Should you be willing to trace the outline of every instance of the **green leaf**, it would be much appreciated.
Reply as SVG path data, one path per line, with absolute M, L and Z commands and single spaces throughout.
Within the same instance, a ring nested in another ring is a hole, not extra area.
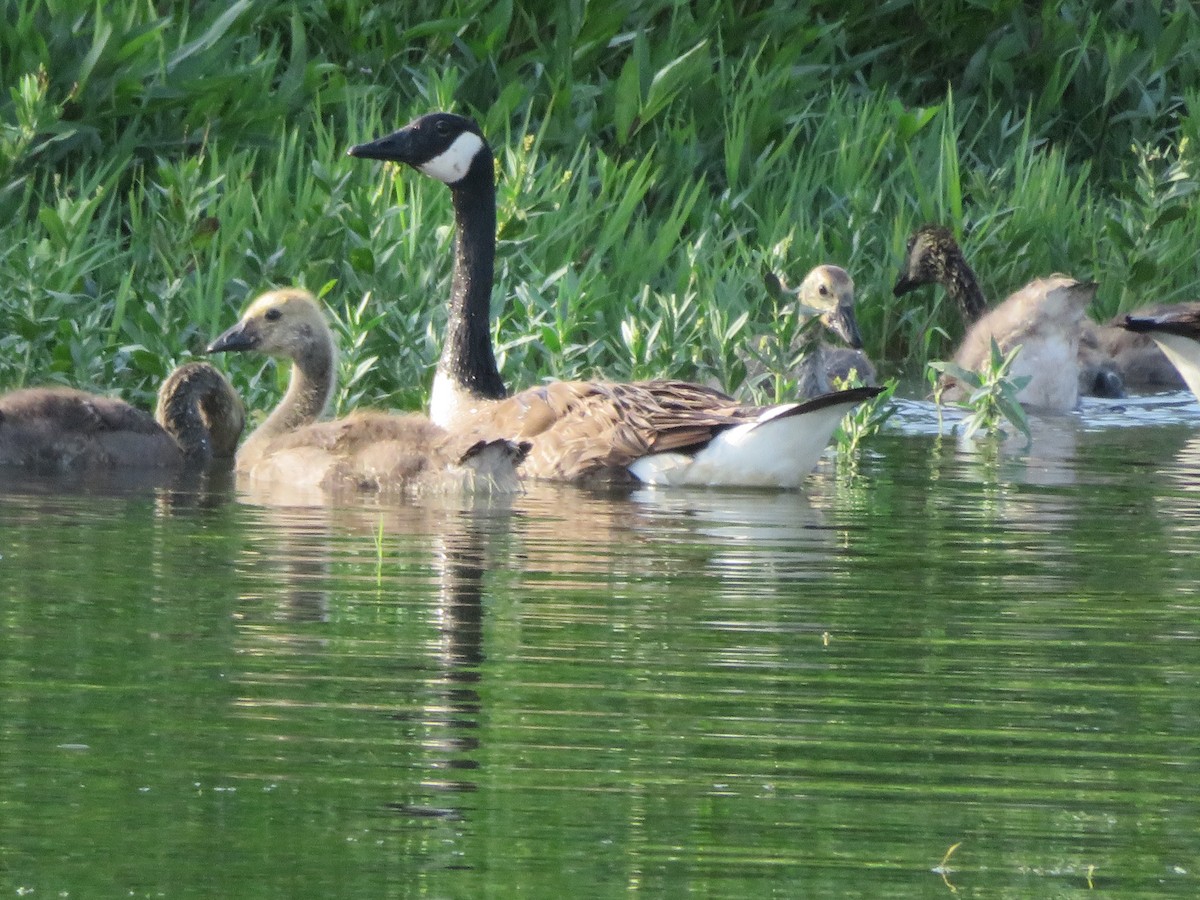
M 1021 376 L 1013 376 L 1007 379 L 1007 383 L 1013 387 L 1018 395 L 1032 380 L 1032 376 L 1028 375 L 1023 375 Z
M 1156 216 L 1151 226 L 1152 231 L 1156 230 L 1169 223 L 1185 217 L 1189 214 L 1190 210 L 1189 206 L 1182 204 L 1176 204 L 1166 208 Z
M 1128 283 L 1135 286 L 1147 284 L 1156 278 L 1159 268 L 1156 260 L 1146 257 L 1138 258 L 1129 268 Z
M 1028 438 L 1031 434 L 1026 413 L 1023 407 L 1019 402 L 1005 398 L 1000 398 L 997 404 L 999 411 L 1019 430 Z
M 749 311 L 745 311 L 732 323 L 724 330 L 723 338 L 725 343 L 732 343 L 741 333 L 745 328 L 749 318 Z
M 236 21 L 253 6 L 252 0 L 238 0 L 226 9 L 209 27 L 200 37 L 177 49 L 170 56 L 165 67 L 168 72 L 172 72 L 183 62 L 194 55 L 211 49 L 221 40 Z
M 48 233 L 54 243 L 60 247 L 66 247 L 70 245 L 62 219 L 56 210 L 47 206 L 43 206 L 38 211 L 38 219 Z
M 625 145 L 634 131 L 641 102 L 640 83 L 637 54 L 631 53 L 623 66 L 617 81 L 615 94 L 614 123 L 616 129 L 618 144 Z
M 98 13 L 97 21 L 94 30 L 92 46 L 80 64 L 75 76 L 77 82 L 76 87 L 77 91 L 85 86 L 113 34 L 112 24 L 106 18 L 102 18 Z
M 513 0 L 499 0 L 499 2 L 487 4 L 491 11 L 484 17 L 482 24 L 485 32 L 484 43 L 484 48 L 487 53 L 493 53 L 502 43 L 507 35 L 512 22 L 513 10 Z
M 910 110 L 901 111 L 896 120 L 896 139 L 901 143 L 906 143 L 915 135 L 928 125 L 941 111 L 943 107 L 939 105 L 930 107 L 920 107 Z
M 972 388 L 980 388 L 982 381 L 979 374 L 971 370 L 966 369 L 953 362 L 947 361 L 929 361 L 928 366 L 935 371 L 955 379 Z
M 657 71 L 652 80 L 641 113 L 643 123 L 652 119 L 670 103 L 686 84 L 693 87 L 707 78 L 710 67 L 708 56 L 703 53 L 709 41 L 704 39 Z
M 349 254 L 349 258 L 351 265 L 355 271 L 365 274 L 373 274 L 375 271 L 375 260 L 374 255 L 371 249 L 367 247 L 357 247 L 350 250 Z

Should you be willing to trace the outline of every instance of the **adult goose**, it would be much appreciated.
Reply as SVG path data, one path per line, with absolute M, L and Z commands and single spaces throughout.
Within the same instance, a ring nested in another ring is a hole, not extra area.
M 0 396 L 0 465 L 51 474 L 95 474 L 113 470 L 204 470 L 212 464 L 231 459 L 244 423 L 242 404 L 225 378 L 209 363 L 191 362 L 176 368 L 159 389 L 156 415 L 151 415 L 120 400 L 68 388 L 25 388 Z
M 1107 396 L 1122 396 L 1123 389 L 1118 372 L 1080 344 L 1086 310 L 1098 286 L 1061 275 L 1035 279 L 990 310 L 975 276 L 948 228 L 928 225 L 916 230 L 907 243 L 905 265 L 892 290 L 897 298 L 930 282 L 941 284 L 962 315 L 967 331 L 952 360 L 965 369 L 978 370 L 988 361 L 993 338 L 1004 353 L 1021 344 L 1010 374 L 1031 378 L 1019 396 L 1024 404 L 1060 413 L 1075 408 L 1081 391 Z M 951 383 L 947 396 L 954 397 L 959 388 Z
M 862 342 L 855 312 L 855 292 L 853 280 L 846 270 L 836 265 L 824 264 L 813 268 L 796 289 L 789 288 L 775 272 L 766 272 L 764 282 L 768 292 L 779 304 L 792 303 L 801 318 L 807 318 L 789 349 L 788 358 L 799 361 L 792 374 L 796 381 L 796 394 L 805 398 L 832 392 L 835 383 L 848 381 L 855 377 L 865 384 L 876 379 L 876 369 L 862 350 Z M 771 375 L 762 359 L 772 337 L 757 339 L 757 351 L 747 361 L 748 377 L 755 380 Z M 823 339 L 822 331 L 827 331 L 843 341 L 846 346 L 835 346 Z
M 861 388 L 771 407 L 746 407 L 725 394 L 700 385 L 668 380 L 622 383 L 591 381 L 554 382 L 509 395 L 496 365 L 489 330 L 490 302 L 493 284 L 496 222 L 494 156 L 475 121 L 448 113 L 430 113 L 390 135 L 349 149 L 351 156 L 404 163 L 450 186 L 456 222 L 455 257 L 446 341 L 437 367 L 431 401 L 431 418 L 440 425 L 482 438 L 508 437 L 531 442 L 532 449 L 522 471 L 533 477 L 567 481 L 632 480 L 653 484 L 797 487 L 816 463 L 845 412 L 879 392 L 879 388 Z
M 1119 314 L 1104 324 L 1095 324 L 1086 319 L 1081 338 L 1081 347 L 1091 347 L 1095 355 L 1112 362 L 1128 387 L 1144 392 L 1182 389 L 1188 386 L 1178 367 L 1153 338 L 1153 334 L 1127 329 L 1127 314 Z M 1144 319 L 1177 310 L 1179 306 L 1161 305 L 1141 308 L 1130 313 L 1136 319 Z
M 335 421 L 319 422 L 335 386 L 336 346 L 323 312 L 313 296 L 305 290 L 290 288 L 268 292 L 253 300 L 237 324 L 212 341 L 208 352 L 255 351 L 293 361 L 288 389 L 283 399 L 236 453 L 237 476 L 253 482 L 285 484 L 291 488 L 348 489 L 384 493 L 444 492 L 449 491 L 513 492 L 521 488 L 516 468 L 528 448 L 510 440 L 456 439 L 423 416 L 363 411 Z
M 1119 326 L 1134 335 L 1144 335 L 1152 339 L 1175 368 L 1192 393 L 1200 399 L 1200 302 L 1189 302 L 1162 306 L 1137 311 L 1126 316 Z

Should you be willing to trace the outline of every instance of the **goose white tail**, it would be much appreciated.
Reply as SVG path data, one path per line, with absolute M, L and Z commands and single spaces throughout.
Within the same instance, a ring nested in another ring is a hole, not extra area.
M 1166 356 L 1179 372 L 1187 385 L 1196 396 L 1200 399 L 1200 344 L 1195 339 L 1181 335 L 1157 331 L 1152 331 L 1150 335 Z
M 645 484 L 742 487 L 797 488 L 815 467 L 842 418 L 858 404 L 880 392 L 880 387 L 865 387 L 826 394 L 801 403 L 784 404 L 767 409 L 756 420 L 725 429 L 695 453 L 667 452 L 644 457 L 630 466 L 631 473 Z

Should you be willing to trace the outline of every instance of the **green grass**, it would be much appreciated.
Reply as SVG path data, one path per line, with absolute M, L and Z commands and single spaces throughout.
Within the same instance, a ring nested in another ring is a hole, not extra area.
M 1196 83 L 1200 22 L 1190 4 L 1047 4 L 1036 14 L 1013 2 L 946 8 L 932 21 L 926 4 L 896 2 L 866 13 L 827 3 L 589 4 L 489 2 L 168 4 L 17 0 L 0 39 L 0 227 L 0 389 L 53 381 L 117 392 L 145 406 L 168 369 L 196 353 L 259 291 L 294 282 L 324 294 L 344 353 L 337 406 L 422 407 L 436 359 L 450 274 L 451 213 L 446 189 L 414 172 L 346 158 L 344 149 L 435 107 L 476 114 L 495 144 L 500 182 L 495 334 L 502 370 L 512 385 L 601 373 L 619 379 L 665 375 L 739 385 L 745 374 L 736 347 L 774 328 L 774 308 L 758 280 L 764 264 L 798 282 L 812 265 L 830 261 L 851 270 L 859 290 L 859 325 L 884 375 L 920 372 L 925 360 L 948 356 L 962 326 L 936 289 L 895 300 L 890 292 L 909 230 L 928 220 L 955 227 L 989 297 L 996 300 L 1034 276 L 1060 270 L 1101 282 L 1097 318 L 1144 303 L 1188 299 L 1200 273 L 1191 237 L 1198 232 Z M 225 360 L 252 409 L 272 403 L 283 376 L 273 362 Z M 919 6 L 927 28 L 901 30 Z

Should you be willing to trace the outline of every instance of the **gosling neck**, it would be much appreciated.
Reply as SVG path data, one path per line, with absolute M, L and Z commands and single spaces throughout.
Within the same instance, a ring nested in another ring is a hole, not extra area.
M 818 315 L 812 315 L 801 323 L 799 332 L 794 340 L 792 358 L 800 360 L 796 372 L 796 396 L 803 398 L 809 398 L 830 392 L 830 388 L 825 357 L 823 337 L 823 324 Z
M 334 389 L 336 356 L 331 339 L 317 343 L 295 358 L 287 392 L 276 408 L 247 440 L 243 453 L 255 444 L 292 431 L 317 420 L 325 410 Z
M 461 411 L 460 407 L 473 401 L 504 398 L 507 392 L 495 361 L 490 332 L 490 304 L 494 277 L 496 210 L 493 155 L 485 143 L 477 154 L 466 176 L 451 186 L 456 228 L 454 266 L 445 343 L 437 367 L 431 416 L 436 423 L 445 425 Z
M 191 361 L 180 366 L 169 375 L 159 392 L 156 419 L 166 432 L 177 442 L 188 466 L 202 468 L 207 466 L 216 458 L 231 458 L 244 423 L 244 414 L 241 402 L 226 379 L 210 364 Z
M 978 284 L 975 274 L 965 260 L 960 252 L 949 255 L 943 275 L 942 283 L 947 294 L 958 306 L 965 324 L 969 326 L 986 314 L 988 308 L 986 299 Z

